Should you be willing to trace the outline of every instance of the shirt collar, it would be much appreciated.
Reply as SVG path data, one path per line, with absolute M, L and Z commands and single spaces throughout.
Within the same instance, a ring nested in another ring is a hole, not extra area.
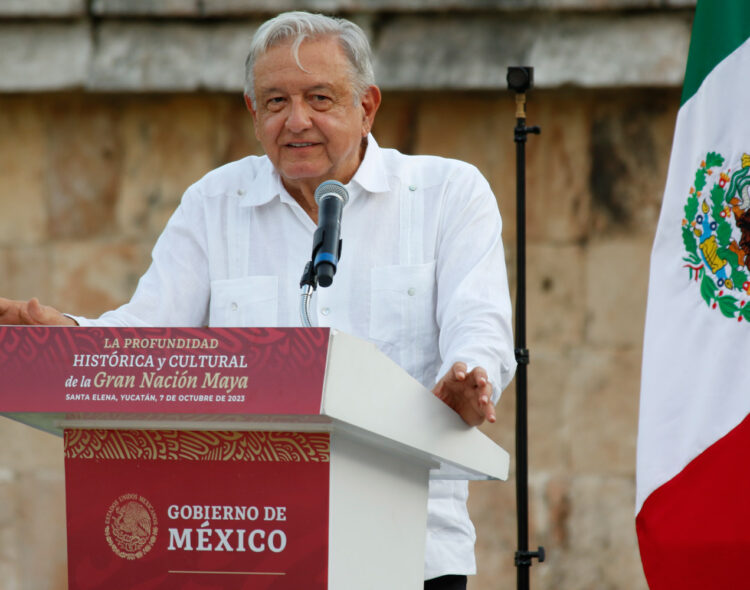
M 383 193 L 391 191 L 381 149 L 372 134 L 368 134 L 366 151 L 363 159 L 349 184 L 354 183 L 366 192 L 373 193 Z M 283 186 L 280 175 L 265 155 L 263 158 L 266 169 L 258 173 L 248 184 L 245 193 L 240 202 L 240 206 L 259 206 L 269 202 L 278 196 L 283 201 L 288 193 Z
M 247 184 L 245 188 L 245 193 L 240 202 L 240 206 L 260 206 L 269 202 L 278 196 L 279 198 L 286 193 L 279 174 L 267 156 L 262 156 L 263 167 Z
M 365 191 L 371 193 L 385 193 L 391 190 L 387 171 L 383 159 L 382 151 L 372 134 L 368 134 L 365 155 L 358 169 L 350 182 L 358 184 Z

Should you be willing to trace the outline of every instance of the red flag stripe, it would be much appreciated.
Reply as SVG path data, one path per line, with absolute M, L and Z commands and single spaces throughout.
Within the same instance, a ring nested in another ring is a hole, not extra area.
M 651 590 L 732 589 L 750 588 L 750 573 L 746 562 L 750 549 L 750 418 L 748 415 L 740 424 L 689 463 L 679 474 L 659 488 L 648 497 L 636 519 L 636 524 L 643 567 Z

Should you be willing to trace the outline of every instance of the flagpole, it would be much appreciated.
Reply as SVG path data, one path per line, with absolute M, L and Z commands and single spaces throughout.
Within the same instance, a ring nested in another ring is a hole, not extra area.
M 528 551 L 528 491 L 527 368 L 530 361 L 529 351 L 526 347 L 526 251 L 525 146 L 528 134 L 540 134 L 540 128 L 536 126 L 527 127 L 525 106 L 527 90 L 533 86 L 533 67 L 509 67 L 507 75 L 508 88 L 516 93 L 516 126 L 514 130 L 514 140 L 516 144 L 516 170 L 517 278 L 515 345 L 515 355 L 518 366 L 516 373 L 516 491 L 518 546 L 515 556 L 515 564 L 517 568 L 517 590 L 528 590 L 530 586 L 530 569 L 534 557 L 543 563 L 545 556 L 544 548 L 540 546 L 537 551 L 532 552 Z

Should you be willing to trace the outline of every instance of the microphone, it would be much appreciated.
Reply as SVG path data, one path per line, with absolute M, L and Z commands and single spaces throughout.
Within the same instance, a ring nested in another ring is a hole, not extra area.
M 347 190 L 340 182 L 333 180 L 327 180 L 319 185 L 314 194 L 315 199 L 318 206 L 318 227 L 314 233 L 312 258 L 314 272 L 320 285 L 326 287 L 330 286 L 333 280 L 341 253 L 341 241 L 340 236 L 342 211 L 349 198 Z

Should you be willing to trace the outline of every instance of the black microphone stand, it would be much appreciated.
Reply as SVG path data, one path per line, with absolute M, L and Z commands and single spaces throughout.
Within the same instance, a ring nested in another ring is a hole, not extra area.
M 540 134 L 539 126 L 526 127 L 525 92 L 533 86 L 533 67 L 509 67 L 507 75 L 508 88 L 516 93 L 516 125 L 514 131 L 514 139 L 516 146 L 517 259 L 517 290 L 516 301 L 515 354 L 517 363 L 516 380 L 516 486 L 518 549 L 515 554 L 515 565 L 517 569 L 517 590 L 528 590 L 530 586 L 530 569 L 534 557 L 543 563 L 545 557 L 544 548 L 540 546 L 537 551 L 529 552 L 528 547 L 528 457 L 527 407 L 527 368 L 530 361 L 529 351 L 526 347 L 526 268 L 525 149 L 528 133 Z

